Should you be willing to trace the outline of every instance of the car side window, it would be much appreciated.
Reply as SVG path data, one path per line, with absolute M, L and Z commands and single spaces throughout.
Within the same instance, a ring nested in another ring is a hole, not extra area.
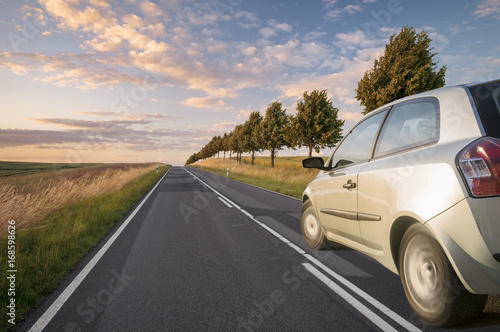
M 440 118 L 439 115 L 439 103 L 437 99 L 432 97 L 428 97 L 400 103 L 393 106 L 389 115 L 382 129 L 375 148 L 374 157 L 378 157 L 406 150 L 438 141 L 439 137 Z
M 344 139 L 334 153 L 332 160 L 330 164 L 335 168 L 346 166 L 346 165 L 359 162 L 366 161 L 370 158 L 370 153 L 374 139 L 383 120 L 388 110 L 385 110 L 367 118 L 357 125 Z

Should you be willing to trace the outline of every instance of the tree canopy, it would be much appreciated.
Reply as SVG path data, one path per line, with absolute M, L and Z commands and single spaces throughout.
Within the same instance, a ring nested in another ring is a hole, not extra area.
M 282 108 L 282 103 L 277 101 L 270 104 L 266 110 L 266 113 L 264 119 L 261 124 L 261 142 L 264 148 L 271 151 L 271 167 L 274 167 L 274 159 L 276 156 L 278 151 L 285 147 L 290 147 L 291 145 L 286 138 L 288 129 L 289 119 L 286 114 L 286 110 Z
M 431 41 L 426 31 L 417 33 L 414 28 L 406 26 L 396 35 L 391 35 L 389 43 L 385 47 L 385 53 L 379 59 L 375 60 L 373 68 L 367 71 L 359 82 L 356 91 L 356 98 L 364 108 L 363 114 L 366 114 L 377 108 L 397 99 L 444 86 L 446 66 L 441 67 L 438 71 L 436 63 L 433 59 L 436 53 L 432 53 L 430 45 Z
M 319 153 L 321 148 L 333 148 L 338 141 L 342 138 L 342 128 L 344 121 L 337 118 L 339 109 L 333 106 L 331 100 L 327 96 L 327 90 L 313 90 L 309 95 L 306 90 L 303 95 L 303 100 L 297 102 L 297 113 L 294 117 L 290 117 L 291 129 L 289 132 L 290 140 L 294 145 L 299 147 L 306 146 L 309 150 L 309 157 L 311 157 L 313 150 Z
M 244 150 L 251 153 L 251 164 L 254 165 L 255 152 L 260 152 L 262 149 L 262 143 L 260 131 L 260 127 L 263 120 L 262 115 L 257 111 L 253 111 L 250 115 L 248 120 L 244 124 Z

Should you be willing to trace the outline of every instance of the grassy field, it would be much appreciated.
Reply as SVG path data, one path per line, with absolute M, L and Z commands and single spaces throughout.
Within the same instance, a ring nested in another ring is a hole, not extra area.
M 235 159 L 221 158 L 214 158 L 198 162 L 189 166 L 198 168 L 224 176 L 225 176 L 229 167 L 229 177 L 233 179 L 278 192 L 292 197 L 301 198 L 302 192 L 310 181 L 317 175 L 318 171 L 302 168 L 302 161 L 305 157 L 277 157 L 275 160 L 275 167 L 271 168 L 271 157 L 256 157 L 252 167 L 250 157 L 243 157 L 241 164 L 237 163 Z
M 37 173 L 44 172 L 53 172 L 63 170 L 69 170 L 78 168 L 82 168 L 103 165 L 105 164 L 98 164 L 82 163 L 78 164 L 64 163 L 43 163 L 21 162 L 14 162 L 0 161 L 0 177 L 16 175 L 24 175 Z
M 63 276 L 69 272 L 82 257 L 99 242 L 102 238 L 143 196 L 159 179 L 167 171 L 167 167 L 160 167 L 160 173 L 155 173 L 156 164 L 94 166 L 69 170 L 61 170 L 50 176 L 43 175 L 42 180 L 34 181 L 35 174 L 3 178 L 12 182 L 16 177 L 19 185 L 0 183 L 1 234 L 0 239 L 0 261 L 8 263 L 8 220 L 15 220 L 15 267 L 17 271 L 15 284 L 16 322 L 20 321 L 29 310 L 39 302 L 41 298 L 54 290 Z M 6 305 L 12 297 L 8 295 L 9 283 L 5 266 L 0 282 L 0 316 L 0 332 L 14 328 L 8 321 Z M 34 182 L 26 181 L 26 177 L 30 178 Z

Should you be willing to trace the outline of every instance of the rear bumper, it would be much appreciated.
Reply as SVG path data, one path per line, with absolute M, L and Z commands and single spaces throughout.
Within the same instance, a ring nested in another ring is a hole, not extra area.
M 500 294 L 500 262 L 494 259 L 493 255 L 485 241 L 491 234 L 484 238 L 475 220 L 474 215 L 471 209 L 471 199 L 464 199 L 449 209 L 430 220 L 425 225 L 434 233 L 436 238 L 440 243 L 450 261 L 465 287 L 472 293 L 481 294 Z M 498 239 L 500 234 L 496 234 Z

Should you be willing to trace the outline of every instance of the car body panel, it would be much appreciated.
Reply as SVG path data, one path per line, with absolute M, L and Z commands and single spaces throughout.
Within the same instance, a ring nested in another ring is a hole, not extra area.
M 498 198 L 494 197 L 490 198 L 484 198 L 480 199 L 468 198 L 467 201 L 469 208 L 472 212 L 474 220 L 476 220 L 480 232 L 485 243 L 492 254 L 500 254 L 500 206 Z
M 472 293 L 481 294 L 500 294 L 500 263 L 494 259 L 491 252 L 488 248 L 483 240 L 483 236 L 474 221 L 474 217 L 469 205 L 471 201 L 477 200 L 469 198 L 462 200 L 452 207 L 425 224 L 434 233 L 436 238 L 446 253 L 450 261 L 465 287 Z
M 335 171 L 324 172 L 313 185 L 316 202 L 315 203 L 316 212 L 320 217 L 325 231 L 336 234 L 341 237 L 344 237 L 356 242 L 362 243 L 361 235 L 359 225 L 357 218 L 358 203 L 357 201 L 358 197 L 357 178 L 358 173 L 367 163 L 363 163 L 352 166 L 344 167 Z M 342 187 L 350 181 L 357 187 L 349 189 Z

